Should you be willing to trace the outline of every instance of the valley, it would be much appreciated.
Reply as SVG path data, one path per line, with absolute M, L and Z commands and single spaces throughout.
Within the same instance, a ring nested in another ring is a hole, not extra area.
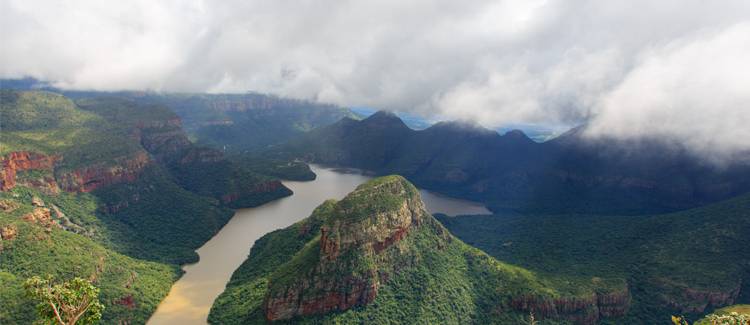
M 154 94 L 2 90 L 2 138 L 0 144 L 0 279 L 6 289 L 0 295 L 0 322 L 10 324 L 32 323 L 35 314 L 22 285 L 31 276 L 84 277 L 100 288 L 104 323 L 158 324 L 309 323 L 414 322 L 425 319 L 448 319 L 450 323 L 519 323 L 534 314 L 541 324 L 659 324 L 675 313 L 694 321 L 721 307 L 750 302 L 750 270 L 748 196 L 750 166 L 739 161 L 717 169 L 694 161 L 690 156 L 659 141 L 637 143 L 588 141 L 578 128 L 544 143 L 533 142 L 518 130 L 502 134 L 470 124 L 445 121 L 420 131 L 410 129 L 395 115 L 383 111 L 358 121 L 348 111 L 258 95 L 160 95 Z M 354 188 L 376 177 L 398 194 Z M 407 201 L 406 209 L 419 216 L 409 226 L 392 204 Z M 205 130 L 222 125 L 229 139 Z M 387 222 L 378 218 L 383 214 L 397 218 Z M 258 122 L 276 130 L 256 129 Z M 233 122 L 214 125 L 215 118 Z M 337 262 L 345 245 L 346 258 Z
M 237 210 L 231 220 L 216 235 L 197 251 L 201 258 L 198 263 L 184 266 L 185 275 L 179 279 L 149 321 L 149 325 L 168 324 L 205 324 L 210 309 L 215 299 L 223 290 L 231 275 L 245 260 L 254 242 L 268 233 L 289 226 L 310 214 L 316 206 L 328 199 L 340 199 L 370 178 L 352 170 L 346 171 L 311 165 L 311 169 L 317 176 L 315 180 L 302 182 L 284 181 L 284 185 L 294 192 L 292 196 L 265 204 L 259 207 Z M 475 203 L 452 199 L 422 191 L 423 196 L 429 196 L 425 203 L 428 210 L 438 212 L 454 214 L 471 214 L 482 210 L 482 206 Z

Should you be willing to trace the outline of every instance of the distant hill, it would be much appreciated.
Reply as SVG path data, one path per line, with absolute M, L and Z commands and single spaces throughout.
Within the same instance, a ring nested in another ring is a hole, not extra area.
M 358 324 L 365 323 L 388 324 L 438 323 L 443 324 L 527 324 L 530 311 L 545 324 L 594 324 L 603 319 L 616 319 L 628 311 L 630 298 L 626 282 L 596 277 L 548 277 L 497 260 L 455 238 L 427 212 L 416 188 L 400 176 L 388 176 L 375 179 L 359 187 L 340 201 L 328 201 L 319 206 L 310 217 L 290 227 L 267 234 L 255 243 L 248 259 L 234 274 L 224 293 L 216 301 L 208 318 L 211 324 L 265 324 L 269 321 L 302 324 Z
M 583 136 L 580 127 L 549 141 L 538 144 L 516 129 L 502 135 L 477 125 L 455 122 L 442 122 L 420 131 L 410 129 L 393 113 L 379 112 L 361 121 L 345 118 L 337 123 L 314 130 L 281 146 L 268 150 L 265 155 L 298 158 L 317 163 L 363 168 L 378 174 L 400 174 L 422 187 L 451 195 L 482 201 L 496 211 L 508 209 L 554 213 L 569 212 L 636 214 L 672 211 L 694 207 L 735 196 L 750 190 L 750 163 L 740 161 L 733 165 L 717 167 L 706 163 L 673 145 L 657 139 L 630 141 L 611 139 L 592 140 Z

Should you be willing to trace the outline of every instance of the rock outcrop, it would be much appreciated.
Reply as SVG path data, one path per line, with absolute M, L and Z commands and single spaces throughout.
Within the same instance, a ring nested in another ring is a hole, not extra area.
M 9 213 L 13 211 L 19 207 L 19 204 L 13 200 L 3 199 L 4 200 L 0 200 L 0 211 L 4 212 Z
M 0 227 L 0 251 L 1 253 L 4 248 L 4 244 L 9 241 L 15 239 L 18 234 L 18 230 L 16 226 L 14 225 L 8 225 L 6 226 Z
M 346 310 L 352 307 L 366 305 L 374 301 L 381 286 L 395 270 L 382 267 L 389 256 L 382 253 L 388 248 L 397 244 L 411 231 L 422 224 L 425 218 L 429 217 L 416 189 L 401 177 L 393 176 L 382 179 L 379 183 L 360 187 L 337 205 L 320 229 L 320 238 L 317 244 L 300 258 L 311 258 L 315 263 L 305 265 L 298 272 L 305 275 L 285 283 L 271 283 L 264 304 L 265 317 L 270 321 L 289 319 L 294 317 Z M 407 254 L 408 248 L 402 247 L 401 254 Z
M 28 170 L 52 170 L 56 161 L 60 160 L 60 156 L 48 155 L 26 151 L 15 151 L 17 152 L 12 152 L 0 158 L 0 182 L 0 191 L 7 191 L 16 186 L 16 176 L 18 172 Z
M 50 209 L 46 208 L 36 208 L 32 211 L 22 216 L 23 220 L 31 223 L 36 224 L 49 229 L 53 227 L 60 227 L 52 218 Z

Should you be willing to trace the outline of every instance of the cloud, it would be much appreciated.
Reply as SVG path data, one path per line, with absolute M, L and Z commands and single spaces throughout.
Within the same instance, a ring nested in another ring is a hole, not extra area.
M 186 0 L 101 2 L 96 0 L 0 0 L 0 78 L 29 76 L 52 81 L 58 86 L 76 89 L 146 89 L 164 91 L 227 92 L 257 91 L 353 106 L 367 106 L 461 119 L 472 118 L 489 127 L 509 123 L 574 124 L 590 122 L 597 127 L 592 134 L 625 137 L 654 135 L 681 138 L 686 146 L 700 152 L 724 151 L 723 155 L 744 149 L 736 123 L 746 121 L 748 78 L 737 72 L 748 67 L 737 57 L 750 57 L 747 47 L 739 44 L 750 20 L 750 2 L 743 0 L 624 0 L 602 1 L 578 0 L 481 0 L 462 2 L 445 0 L 383 1 L 284 0 L 276 1 L 227 0 L 223 1 Z M 695 140 L 704 136 L 711 140 Z
M 603 95 L 590 122 L 589 136 L 603 135 L 624 138 L 637 138 L 646 135 L 675 139 L 688 148 L 707 154 L 714 160 L 724 160 L 738 154 L 748 154 L 750 150 L 750 72 L 750 22 L 735 25 L 719 31 L 708 31 L 693 38 L 675 40 L 665 45 L 646 50 L 641 54 L 637 64 L 616 87 Z

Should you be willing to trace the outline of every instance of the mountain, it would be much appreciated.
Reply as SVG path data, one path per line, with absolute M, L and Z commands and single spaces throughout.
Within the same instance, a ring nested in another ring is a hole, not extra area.
M 685 315 L 693 321 L 712 310 L 737 303 L 750 303 L 750 236 L 750 194 L 745 194 L 731 199 L 701 207 L 669 214 L 633 216 L 571 215 L 510 215 L 437 217 L 457 237 L 501 260 L 515 264 L 540 274 L 555 274 L 561 276 L 602 276 L 627 281 L 633 299 L 631 308 L 623 323 L 632 324 L 657 324 L 669 322 L 668 315 Z
M 33 322 L 34 312 L 20 285 L 29 276 L 51 274 L 64 278 L 79 276 L 93 278 L 101 289 L 106 309 L 104 317 L 107 323 L 143 323 L 168 291 L 171 283 L 182 274 L 177 265 L 197 261 L 196 250 L 216 233 L 234 213 L 228 208 L 254 206 L 292 193 L 276 179 L 257 173 L 225 157 L 221 151 L 194 145 L 182 129 L 180 118 L 164 106 L 140 103 L 126 98 L 81 98 L 75 101 L 54 92 L 0 90 L 0 168 L 0 276 L 3 280 L 3 292 L 0 296 L 0 324 L 25 324 Z
M 501 135 L 471 123 L 451 122 L 438 123 L 424 130 L 411 130 L 394 114 L 380 112 L 360 121 L 345 118 L 334 124 L 314 130 L 285 144 L 266 151 L 267 156 L 304 159 L 311 162 L 367 169 L 378 175 L 401 174 L 421 187 L 450 195 L 482 201 L 493 211 L 512 210 L 553 213 L 572 212 L 608 214 L 637 214 L 676 211 L 715 202 L 747 192 L 750 188 L 750 164 L 740 161 L 724 166 L 712 165 L 665 141 L 657 139 L 634 141 L 611 139 L 592 140 L 584 135 L 585 129 L 579 128 L 544 143 L 535 143 L 518 129 Z
M 427 212 L 416 188 L 401 176 L 388 176 L 372 180 L 360 186 L 340 201 L 329 200 L 318 207 L 310 217 L 290 227 L 267 234 L 255 243 L 246 262 L 234 274 L 225 291 L 214 303 L 209 318 L 211 324 L 317 323 L 329 324 L 376 323 L 507 324 L 525 323 L 531 311 L 548 324 L 566 323 L 593 324 L 602 319 L 615 319 L 628 311 L 630 295 L 625 282 L 599 277 L 565 277 L 545 275 L 499 261 L 455 238 Z

